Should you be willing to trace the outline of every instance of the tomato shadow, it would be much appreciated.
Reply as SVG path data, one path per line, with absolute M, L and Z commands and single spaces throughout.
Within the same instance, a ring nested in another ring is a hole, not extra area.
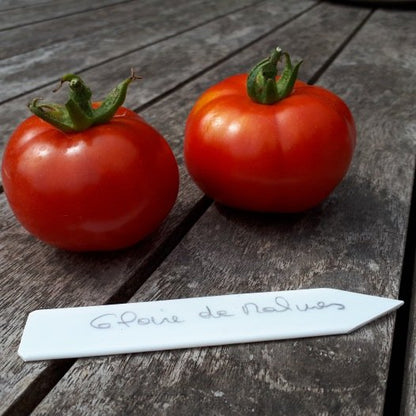
M 148 253 L 152 251 L 157 244 L 158 230 L 156 231 L 135 244 L 129 246 L 116 249 L 102 250 L 79 250 L 81 251 L 73 250 L 68 250 L 56 247 L 54 247 L 55 252 L 55 256 L 64 259 L 71 259 L 68 261 L 77 261 L 85 264 L 92 263 L 110 263 L 119 261 L 122 259 L 130 259 L 145 258 Z
M 360 235 L 376 221 L 380 221 L 380 226 L 391 222 L 392 214 L 391 207 L 397 205 L 398 201 L 392 201 L 390 196 L 381 190 L 374 187 L 371 182 L 360 180 L 349 175 L 334 191 L 330 196 L 318 205 L 308 210 L 297 213 L 268 213 L 254 212 L 227 207 L 218 203 L 214 203 L 213 207 L 216 213 L 226 222 L 254 235 L 269 234 L 270 236 L 285 235 L 289 238 L 292 233 L 299 239 L 310 238 L 317 235 L 332 237 L 343 233 Z M 224 223 L 224 228 L 228 227 Z
M 323 204 L 318 205 L 318 206 L 302 212 L 290 213 L 281 213 L 259 212 L 245 210 L 236 208 L 232 208 L 219 203 L 215 201 L 214 206 L 218 213 L 229 221 L 255 227 L 278 227 L 282 229 L 289 229 L 308 219 L 309 220 L 314 219 L 319 222 L 323 211 Z
M 367 252 L 375 249 L 387 235 L 391 238 L 397 235 L 399 213 L 406 213 L 406 203 L 387 187 L 374 186 L 373 181 L 349 175 L 343 181 L 326 200 L 317 206 L 304 212 L 290 214 L 276 213 L 260 213 L 230 208 L 218 203 L 214 203 L 214 212 L 222 218 L 221 226 L 217 231 L 228 230 L 229 234 L 247 235 L 252 239 L 258 238 L 267 239 L 283 238 L 283 241 L 307 241 L 311 244 L 318 242 L 332 241 L 338 245 L 340 239 L 345 241 L 345 250 L 351 250 L 356 258 L 367 255 L 371 258 L 377 254 Z

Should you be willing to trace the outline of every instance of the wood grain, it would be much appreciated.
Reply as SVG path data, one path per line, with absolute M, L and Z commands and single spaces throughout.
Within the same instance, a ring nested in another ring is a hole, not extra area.
M 101 63 L 119 58 L 119 67 L 126 60 L 125 56 L 138 51 L 145 46 L 182 32 L 224 15 L 253 2 L 253 0 L 232 0 L 218 4 L 213 0 L 208 1 L 196 0 L 190 1 L 178 0 L 174 8 L 166 6 L 166 0 L 153 1 L 147 0 L 143 2 L 123 3 L 96 11 L 87 12 L 80 15 L 71 15 L 51 21 L 43 22 L 22 28 L 12 29 L 1 33 L 3 47 L 1 54 L 0 79 L 3 84 L 1 103 L 56 81 L 64 74 L 70 72 L 80 72 L 88 68 L 94 67 Z M 34 42 L 26 42 L 27 37 L 34 37 Z M 142 61 L 136 59 L 134 65 Z M 67 28 L 63 32 L 62 27 Z
M 413 121 L 410 104 L 414 91 L 414 55 L 403 61 L 395 53 L 403 41 L 402 36 L 390 36 L 397 27 L 411 29 L 414 16 L 394 11 L 377 11 L 329 68 L 318 82 L 340 93 L 349 103 L 359 125 L 359 144 L 352 168 L 346 180 L 322 206 L 303 214 L 289 216 L 249 214 L 213 205 L 132 299 L 136 301 L 217 294 L 327 286 L 390 297 L 397 297 L 400 278 L 414 166 L 415 141 L 410 125 Z M 389 315 L 348 336 L 131 355 L 120 357 L 79 360 L 35 411 L 36 415 L 46 414 L 50 409 L 59 408 L 72 415 L 83 414 L 87 407 L 97 414 L 129 414 L 151 410 L 154 415 L 175 414 L 233 415 L 354 414 L 373 415 L 382 414 L 394 321 L 394 315 Z M 297 51 L 308 50 L 316 34 L 296 21 L 297 32 L 310 35 L 309 41 L 296 45 Z M 215 80 L 226 64 L 204 74 L 204 79 Z M 394 102 L 395 118 L 380 122 L 380 116 L 392 108 Z M 253 53 L 265 44 L 260 42 L 244 52 Z M 388 63 L 379 52 L 379 43 L 389 58 Z M 393 79 L 386 90 L 384 82 L 386 74 Z M 288 26 L 275 34 L 281 38 L 285 37 Z M 233 59 L 238 61 L 243 52 Z
M 401 269 L 415 155 L 414 109 L 416 56 L 413 47 L 416 34 L 412 31 L 415 13 L 380 9 L 366 21 L 372 10 L 324 3 L 310 9 L 314 1 L 260 2 L 252 7 L 238 6 L 238 2 L 201 2 L 197 8 L 177 3 L 176 12 L 164 11 L 161 39 L 153 29 L 131 40 L 141 45 L 130 52 L 130 45 L 124 46 L 122 58 L 100 45 L 102 56 L 92 56 L 94 69 L 86 70 L 85 59 L 87 49 L 68 49 L 69 38 L 43 45 L 29 54 L 37 35 L 28 36 L 28 50 L 3 72 L 7 75 L 20 67 L 22 59 L 42 61 L 39 70 L 33 73 L 36 93 L 46 97 L 52 87 L 42 87 L 61 76 L 61 61 L 82 72 L 100 95 L 120 79 L 121 68 L 144 63 L 139 70 L 146 78 L 133 88 L 127 105 L 144 109 L 140 114 L 160 130 L 172 146 L 181 168 L 181 190 L 176 206 L 165 223 L 151 238 L 126 251 L 104 254 L 75 254 L 54 250 L 32 239 L 15 221 L 2 194 L 0 198 L 0 334 L 3 343 L 0 361 L 0 413 L 6 414 L 11 405 L 29 396 L 36 384 L 48 382 L 47 377 L 59 378 L 68 367 L 50 362 L 24 363 L 15 355 L 27 312 L 37 308 L 100 304 L 112 299 L 126 300 L 149 276 L 132 301 L 304 287 L 328 286 L 397 298 Z M 299 414 L 376 415 L 382 412 L 394 321 L 393 314 L 347 336 L 198 349 L 78 360 L 33 413 L 40 415 L 127 415 L 131 414 L 172 415 L 290 415 Z M 186 175 L 182 159 L 183 125 L 193 102 L 204 89 L 228 75 L 246 70 L 278 44 L 292 52 L 294 60 L 304 57 L 300 78 L 313 80 L 326 70 L 318 82 L 340 94 L 352 108 L 359 129 L 359 143 L 350 173 L 338 189 L 322 206 L 303 214 L 290 216 L 250 214 L 212 205 L 169 256 L 163 260 L 209 203 Z M 1 105 L 0 120 L 3 141 L 15 126 L 17 119 L 25 117 L 24 105 L 32 94 L 23 89 L 20 96 Z M 409 416 L 414 409 L 414 359 L 410 358 L 404 400 Z M 82 39 L 79 45 L 97 42 L 96 33 L 86 34 L 87 18 L 77 29 Z M 104 23 L 98 33 L 119 35 L 127 23 L 120 17 L 115 30 Z M 123 2 L 110 10 L 128 10 L 134 2 Z M 39 39 L 47 43 L 46 26 L 39 25 Z M 23 4 L 24 0 L 4 1 L 1 6 Z M 50 49 L 55 55 L 44 56 L 45 50 L 59 44 L 62 49 Z M 153 12 L 143 16 L 142 22 L 153 22 Z M 154 12 L 164 1 L 151 2 Z M 178 22 L 184 22 L 186 30 L 178 30 Z M 156 266 L 163 261 L 162 265 L 149 277 Z M 348 42 L 346 49 L 332 61 Z M 409 346 L 415 350 L 413 337 Z
M 74 2 L 71 0 L 54 0 L 53 2 L 41 1 L 37 2 L 29 0 L 24 0 L 18 2 L 14 1 L 7 7 L 8 1 L 2 1 L 0 5 L 0 31 L 6 29 L 13 28 L 24 25 L 32 25 L 37 22 L 48 20 L 70 14 L 76 14 L 91 10 L 96 10 L 109 5 L 126 2 L 132 0 L 89 0 L 88 3 Z
M 15 355 L 26 315 L 31 310 L 39 308 L 103 303 L 131 279 L 141 282 L 152 265 L 166 250 L 165 244 L 187 219 L 202 196 L 192 183 L 184 179 L 184 171 L 181 167 L 182 185 L 177 203 L 165 224 L 149 239 L 126 251 L 107 254 L 80 255 L 54 250 L 34 240 L 14 221 L 3 194 L 1 198 L 1 221 L 0 270 L 2 286 L 1 330 L 5 340 L 4 353 L 0 359 L 1 377 L 0 381 L 1 411 L 5 411 L 50 363 L 25 364 Z M 193 40 L 201 38 L 203 29 L 205 45 L 212 44 L 211 53 L 196 54 L 195 61 L 179 75 L 182 82 L 251 42 L 266 32 L 268 28 L 283 23 L 301 10 L 310 6 L 311 2 L 297 2 L 293 10 L 270 1 L 264 4 L 256 15 L 250 14 L 242 21 L 242 15 L 226 16 L 221 22 L 215 21 L 186 38 L 173 38 L 162 48 L 175 51 L 175 59 L 163 58 L 172 63 L 170 68 L 180 68 L 182 63 L 187 60 L 189 52 L 180 48 L 181 42 L 186 45 Z M 175 111 L 180 110 L 180 100 L 171 102 L 171 107 L 165 108 L 162 118 L 160 108 L 153 110 L 152 106 L 141 115 L 152 120 L 159 119 L 157 126 L 169 141 L 177 156 L 181 153 L 181 139 L 184 119 L 175 119 Z M 138 105 L 175 87 L 179 79 L 172 76 L 162 85 L 155 75 L 149 82 L 147 97 L 142 101 L 136 96 L 129 102 Z M 102 71 L 106 76 L 102 78 L 111 81 L 117 72 L 117 65 L 111 66 L 106 64 L 99 67 L 98 74 Z M 229 42 L 216 49 L 215 45 L 220 27 L 229 38 Z M 161 58 L 155 53 L 149 53 L 149 68 L 156 67 Z M 181 100 L 190 106 L 192 101 L 184 95 Z M 12 123 L 10 112 L 4 123 Z M 11 102 L 1 107 L 14 108 Z M 105 89 L 111 82 L 105 81 Z M 195 98 L 199 91 L 194 91 Z M 261 17 L 262 25 L 258 24 Z
M 5 11 L 9 11 L 13 10 L 30 5 L 37 5 L 35 6 L 46 4 L 50 4 L 53 2 L 50 0 L 3 0 L 0 4 L 0 10 Z
M 24 59 L 24 54 L 34 50 L 41 51 L 48 46 L 62 43 L 71 49 L 72 43 L 80 44 L 79 40 L 87 36 L 90 40 L 96 38 L 95 43 L 88 46 L 92 49 L 106 43 L 106 38 L 112 37 L 125 24 L 130 31 L 139 31 L 146 32 L 146 25 L 155 30 L 154 24 L 159 14 L 174 15 L 166 0 L 149 1 L 145 0 L 139 2 L 131 1 L 100 3 L 89 3 L 76 13 L 70 13 L 74 7 L 80 8 L 80 3 L 70 3 L 66 0 L 62 8 L 59 4 L 52 10 L 64 10 L 68 8 L 68 12 L 50 19 L 46 18 L 38 22 L 32 22 L 28 25 L 13 27 L 7 30 L 3 30 L 2 38 L 4 42 L 0 54 L 1 60 L 14 56 L 14 62 L 21 54 L 20 59 Z M 189 2 L 190 9 L 200 4 L 200 0 Z M 184 7 L 184 1 L 178 1 L 178 8 Z M 33 42 L 27 42 L 28 36 L 33 36 Z M 34 10 L 34 14 L 40 16 L 39 10 Z M 4 16 L 0 15 L 6 22 L 6 12 Z M 43 10 L 51 7 L 40 6 Z M 143 38 L 145 33 L 141 33 Z

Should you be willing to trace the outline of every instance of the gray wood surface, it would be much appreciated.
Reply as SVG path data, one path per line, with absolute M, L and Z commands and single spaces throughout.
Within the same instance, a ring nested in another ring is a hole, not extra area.
M 33 23 L 42 21 L 49 20 L 70 14 L 76 14 L 81 13 L 87 10 L 98 10 L 109 5 L 125 2 L 130 0 L 90 0 L 87 2 L 75 2 L 71 0 L 36 1 L 32 0 L 14 1 L 9 1 L 2 0 L 0 3 L 0 30 L 3 30 L 25 25 L 33 25 Z M 62 26 L 60 31 L 62 33 Z
M 0 10 L 3 11 L 7 11 L 14 10 L 18 8 L 25 7 L 29 5 L 33 5 L 50 4 L 52 3 L 52 0 L 2 0 L 0 4 Z
M 398 295 L 414 166 L 416 140 L 412 126 L 415 89 L 414 13 L 350 7 L 304 0 L 252 2 L 203 2 L 179 3 L 176 12 L 168 10 L 159 34 L 151 24 L 148 32 L 132 39 L 119 56 L 100 44 L 91 64 L 85 64 L 85 49 L 65 54 L 70 37 L 34 49 L 31 45 L 20 55 L 10 58 L 27 78 L 30 73 L 33 92 L 26 86 L 1 105 L 0 122 L 3 143 L 17 121 L 27 115 L 24 105 L 33 94 L 50 98 L 51 83 L 61 75 L 61 60 L 81 72 L 100 97 L 133 67 L 145 78 L 132 86 L 126 105 L 135 108 L 169 140 L 181 168 L 181 188 L 176 206 L 164 224 L 149 239 L 125 251 L 103 254 L 74 254 L 53 249 L 33 239 L 15 222 L 2 193 L 0 197 L 0 336 L 3 345 L 0 360 L 0 414 L 22 414 L 37 401 L 29 393 L 42 392 L 63 377 L 32 414 L 41 415 L 119 415 L 140 414 L 207 415 L 382 414 L 395 315 L 388 316 L 348 336 L 298 340 L 77 360 L 74 364 L 54 362 L 23 363 L 16 353 L 27 312 L 40 308 L 100 304 L 110 301 L 144 300 L 326 286 L 391 297 Z M 278 44 L 292 52 L 294 61 L 301 56 L 305 61 L 299 77 L 317 81 L 342 96 L 354 112 L 359 132 L 358 146 L 350 173 L 335 193 L 321 206 L 304 214 L 289 216 L 249 214 L 210 204 L 186 175 L 182 159 L 183 126 L 193 102 L 205 88 L 233 73 L 245 71 Z M 140 2 L 122 2 L 113 9 L 117 28 L 102 24 L 99 34 L 113 34 L 115 43 L 124 25 L 116 10 L 133 11 Z M 407 409 L 414 410 L 414 377 L 407 373 Z M 82 39 L 79 45 L 97 42 L 96 33 L 86 34 L 87 18 L 78 30 Z M 40 68 L 32 74 L 22 63 L 26 58 L 32 63 L 35 56 L 41 60 Z M 153 12 L 136 18 L 149 23 L 164 2 L 152 2 Z M 12 63 L 0 75 L 9 84 Z M 53 55 L 43 54 L 50 46 Z M 205 209 L 202 217 L 188 230 Z
M 111 255 L 84 256 L 52 250 L 28 236 L 14 220 L 2 194 L 2 236 L 0 256 L 0 271 L 5 281 L 1 315 L 3 322 L 13 320 L 7 325 L 1 325 L 5 341 L 5 353 L 0 359 L 1 376 L 0 401 L 2 410 L 18 399 L 20 395 L 49 364 L 43 363 L 26 365 L 17 357 L 16 352 L 26 314 L 35 308 L 89 304 L 99 304 L 104 302 L 133 276 L 140 282 L 141 274 L 145 275 L 151 261 L 166 249 L 163 244 L 177 232 L 202 196 L 191 182 L 183 180 L 178 201 L 168 220 L 152 238 L 125 252 Z M 171 69 L 161 84 L 159 73 L 147 76 L 145 81 L 134 85 L 127 105 L 135 107 L 157 97 L 192 76 L 266 33 L 270 27 L 276 27 L 312 5 L 310 1 L 299 2 L 292 8 L 269 1 L 262 3 L 256 14 L 250 13 L 243 22 L 241 12 L 221 18 L 195 30 L 189 35 L 185 33 L 150 47 L 151 51 L 146 54 L 148 68 L 159 68 L 160 62 Z M 168 110 L 163 119 L 157 111 L 151 121 L 167 138 L 179 159 L 181 152 L 183 122 L 179 123 Z M 98 70 L 85 74 L 87 80 L 90 73 L 96 78 L 90 84 L 97 85 L 99 76 L 105 80 L 98 92 L 104 93 L 108 86 L 119 81 L 121 76 L 120 61 L 102 64 Z M 196 41 L 199 46 L 192 49 L 192 60 L 188 59 L 189 64 L 185 69 L 181 63 L 189 56 L 189 51 L 179 46 L 191 44 Z M 219 29 L 228 37 L 228 43 L 216 47 Z M 10 102 L 1 107 L 20 112 L 22 119 L 26 110 L 18 108 Z M 165 51 L 175 50 L 176 59 L 158 55 L 158 49 Z M 8 113 L 3 127 L 6 131 L 16 121 Z M 16 311 L 16 297 L 22 306 L 20 312 Z M 188 107 L 192 104 L 189 97 L 184 97 Z M 130 67 L 131 63 L 123 61 L 126 69 Z M 172 109 L 178 108 L 178 101 L 172 105 Z M 17 101 L 27 102 L 27 96 Z M 134 93 L 135 86 L 140 93 Z M 49 87 L 39 91 L 47 92 Z M 145 111 L 142 116 L 148 118 Z M 159 119 L 156 124 L 153 119 Z M 141 54 L 147 53 L 142 49 Z
M 206 1 L 198 0 L 189 1 L 178 0 L 173 8 L 164 0 L 147 0 L 139 2 L 129 2 L 111 7 L 102 8 L 97 19 L 97 10 L 75 15 L 70 15 L 54 20 L 1 32 L 0 37 L 2 45 L 0 56 L 0 78 L 2 85 L 1 103 L 43 86 L 56 82 L 65 72 L 79 72 L 111 60 L 123 68 L 123 62 L 133 59 L 136 66 L 143 62 L 140 58 L 140 49 L 148 45 L 203 24 L 254 2 L 253 0 L 231 0 L 218 4 L 213 0 Z M 34 42 L 27 42 L 27 37 L 34 37 Z
M 373 136 L 375 120 L 371 116 L 376 101 L 383 112 L 391 105 L 382 99 L 385 90 L 374 90 L 374 96 L 367 99 L 350 91 L 351 87 L 372 86 L 371 76 L 361 69 L 369 58 L 360 53 L 363 42 L 370 48 L 380 35 L 388 37 L 388 21 L 396 17 L 404 27 L 412 22 L 401 15 L 387 17 L 381 11 L 373 17 L 324 75 L 321 81 L 347 98 L 360 126 L 360 144 L 351 173 L 334 195 L 320 208 L 299 216 L 268 216 L 240 213 L 214 205 L 198 222 L 182 242 L 143 286 L 132 300 L 144 300 L 190 296 L 327 286 L 393 297 L 397 296 L 408 206 L 405 202 L 409 197 L 414 165 L 411 155 L 399 164 L 400 146 L 395 151 L 388 151 L 390 136 L 377 129 L 377 142 Z M 58 407 L 72 414 L 80 414 L 90 405 L 99 413 L 104 409 L 111 414 L 139 412 L 151 407 L 155 414 L 301 414 L 382 414 L 384 386 L 388 368 L 394 317 L 389 316 L 349 336 L 181 351 L 88 360 L 79 360 L 36 410 L 34 414 L 43 414 L 48 409 Z M 296 21 L 298 36 L 316 37 L 310 12 L 305 18 L 305 27 Z M 400 140 L 410 148 L 414 148 L 411 135 L 399 128 Z M 214 80 L 224 72 L 228 62 L 203 77 Z M 398 39 L 386 40 L 385 51 L 393 51 Z M 395 95 L 401 92 L 402 85 L 398 82 L 390 91 Z M 239 54 L 238 59 L 250 50 L 253 55 L 263 42 Z M 288 25 L 275 35 L 286 39 Z M 386 161 L 394 162 L 389 170 L 379 171 Z M 303 37 L 304 43 L 295 47 L 295 54 L 309 44 Z M 394 60 L 388 70 L 392 72 L 399 63 Z M 95 384 L 102 387 L 98 393 L 94 388 Z M 403 123 L 411 116 L 405 113 Z M 284 363 L 277 357 L 285 357 Z
M 83 3 L 66 2 L 61 9 L 68 12 L 51 20 L 46 18 L 38 22 L 33 22 L 26 26 L 20 26 L 14 27 L 2 33 L 3 44 L 0 54 L 1 59 L 13 57 L 15 62 L 17 56 L 21 55 L 20 59 L 24 61 L 25 53 L 32 51 L 52 50 L 48 46 L 54 45 L 54 52 L 59 45 L 70 53 L 86 38 L 95 43 L 84 45 L 85 50 L 92 49 L 99 49 L 120 30 L 120 25 L 127 25 L 126 33 L 133 32 L 125 40 L 121 35 L 118 40 L 119 44 L 108 45 L 109 50 L 112 46 L 114 55 L 124 40 L 131 44 L 133 36 L 138 37 L 137 32 L 141 33 L 142 38 L 146 36 L 146 31 L 150 30 L 156 32 L 158 28 L 153 25 L 159 14 L 164 14 L 168 17 L 176 15 L 172 9 L 166 6 L 166 1 L 154 1 L 144 0 L 140 2 L 130 2 L 117 3 L 113 1 L 108 4 L 97 2 L 79 7 Z M 188 2 L 190 8 L 200 5 L 201 1 Z M 0 14 L 5 21 L 10 22 L 9 13 Z M 178 1 L 177 7 L 181 9 L 186 3 L 182 1 Z M 70 13 L 74 7 L 81 8 L 77 13 Z M 34 37 L 34 42 L 27 42 L 28 35 Z M 59 4 L 54 10 L 60 9 Z M 83 51 L 79 51 L 80 56 Z
M 321 207 L 302 215 L 286 216 L 268 216 L 244 213 L 213 205 L 132 299 L 136 301 L 205 295 L 328 286 L 397 298 L 411 185 L 414 167 L 413 155 L 403 156 L 402 149 L 415 150 L 414 136 L 405 127 L 412 117 L 406 102 L 412 97 L 405 92 L 408 79 L 397 76 L 403 70 L 408 77 L 415 76 L 394 53 L 402 39 L 390 35 L 395 25 L 411 29 L 412 18 L 404 14 L 380 11 L 375 14 L 324 74 L 320 82 L 345 97 L 357 118 L 360 139 L 356 157 L 347 179 Z M 152 415 L 174 414 L 235 415 L 260 414 L 281 415 L 306 414 L 373 415 L 382 414 L 394 321 L 394 315 L 389 315 L 348 336 L 278 342 L 132 355 L 113 358 L 79 360 L 33 413 L 40 416 L 54 408 L 60 408 L 72 415 L 81 415 L 87 408 L 94 413 L 129 414 L 152 409 Z M 398 119 L 387 128 L 380 126 L 380 115 L 391 109 L 391 97 L 395 97 Z M 369 67 L 377 63 L 377 56 L 369 56 L 369 50 L 377 51 L 380 40 L 391 61 L 389 65 Z M 386 72 L 395 80 L 387 90 L 379 85 Z M 371 94 L 356 94 L 366 88 Z M 223 67 L 219 66 L 214 72 L 219 75 Z M 314 34 L 305 27 L 305 33 Z M 279 36 L 285 38 L 284 29 Z M 396 140 L 392 144 L 392 131 Z M 250 50 L 260 48 L 260 43 Z M 204 77 L 211 79 L 211 72 Z

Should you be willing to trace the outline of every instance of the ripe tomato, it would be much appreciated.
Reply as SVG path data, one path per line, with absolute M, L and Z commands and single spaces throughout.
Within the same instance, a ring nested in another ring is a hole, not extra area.
M 311 86 L 296 80 L 298 66 L 294 69 L 287 54 L 285 70 L 281 78 L 275 72 L 267 79 L 271 58 L 255 67 L 249 77 L 245 74 L 232 76 L 210 88 L 198 99 L 189 116 L 186 124 L 184 150 L 186 166 L 193 179 L 204 192 L 215 200 L 231 207 L 264 212 L 293 212 L 302 211 L 315 206 L 327 197 L 345 175 L 352 157 L 356 139 L 356 133 L 353 118 L 346 104 L 333 93 L 317 86 Z M 277 94 L 284 95 L 276 102 L 268 98 Z M 259 102 L 252 101 L 256 94 L 260 94 Z M 267 96 L 260 104 L 262 94 Z M 253 87 L 249 81 L 259 83 Z M 276 55 L 272 64 L 276 67 Z M 277 49 L 278 54 L 280 59 L 281 51 Z
M 17 218 L 28 231 L 40 239 L 52 245 L 66 249 L 80 251 L 119 249 L 134 244 L 156 229 L 168 214 L 176 199 L 179 179 L 176 161 L 169 146 L 160 134 L 135 113 L 125 108 L 115 108 L 109 121 L 92 126 L 82 131 L 64 132 L 35 115 L 25 120 L 12 135 L 4 153 L 2 172 L 4 189 L 10 205 Z M 96 104 L 93 109 L 101 107 Z M 49 104 L 44 107 L 50 109 Z

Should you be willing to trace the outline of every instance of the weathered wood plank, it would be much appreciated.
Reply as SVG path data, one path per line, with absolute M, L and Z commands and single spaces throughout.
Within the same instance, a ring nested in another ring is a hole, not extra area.
M 2 0 L 0 7 L 0 31 L 14 27 L 51 19 L 70 14 L 77 13 L 93 9 L 98 9 L 112 4 L 123 3 L 130 0 L 89 0 L 88 3 L 76 2 L 69 0 L 55 0 L 52 2 L 41 2 L 37 3 L 30 1 L 25 1 L 20 6 L 16 6 L 16 2 L 13 1 L 13 8 L 7 8 Z
M 2 305 L 0 313 L 2 321 L 1 330 L 7 340 L 0 362 L 1 373 L 0 388 L 0 411 L 4 412 L 48 365 L 48 363 L 24 364 L 15 354 L 26 314 L 31 310 L 42 307 L 103 303 L 132 277 L 140 282 L 141 274 L 145 276 L 155 254 L 165 250 L 164 245 L 187 217 L 201 196 L 192 183 L 185 180 L 182 167 L 182 183 L 179 198 L 173 211 L 164 225 L 148 240 L 128 250 L 118 253 L 90 255 L 73 254 L 55 250 L 35 241 L 15 223 L 2 195 L 1 222 L 0 264 Z M 240 13 L 222 18 L 222 22 L 215 21 L 203 28 L 204 33 L 193 32 L 189 37 L 173 38 L 163 46 L 165 52 L 174 50 L 175 56 L 161 57 L 154 51 L 147 55 L 149 68 L 158 66 L 162 58 L 163 65 L 178 73 L 177 77 L 171 76 L 162 87 L 157 76 L 150 77 L 147 93 L 144 97 L 133 94 L 128 105 L 136 106 L 169 90 L 204 69 L 256 39 L 272 27 L 289 19 L 314 3 L 307 1 L 294 1 L 292 10 L 286 5 L 275 4 L 271 1 L 246 16 Z M 192 102 L 187 95 L 172 102 L 169 108 L 144 111 L 142 115 L 151 119 L 155 126 L 166 136 L 177 156 L 181 153 L 183 120 L 175 119 L 175 112 L 182 109 L 181 100 L 189 107 Z M 181 71 L 184 62 L 189 62 L 189 51 L 182 48 L 204 35 L 205 45 L 212 45 L 205 53 L 192 49 L 195 61 Z M 107 76 L 101 91 L 114 81 L 119 81 L 117 67 L 102 65 L 94 74 L 103 71 Z M 13 123 L 13 112 L 17 108 L 10 103 L 1 107 L 12 110 L 4 120 L 5 123 Z M 218 47 L 214 46 L 222 33 L 230 41 Z
M 401 35 L 391 36 L 400 26 L 405 33 L 412 27 L 414 15 L 390 11 L 378 11 L 319 81 L 346 98 L 356 116 L 360 137 L 356 157 L 347 179 L 323 205 L 305 214 L 290 216 L 256 215 L 214 206 L 202 217 L 183 241 L 139 291 L 133 301 L 242 292 L 329 286 L 386 296 L 397 297 L 414 166 L 415 139 L 411 128 L 413 119 L 409 103 L 413 101 L 416 59 L 414 53 L 403 62 L 399 50 L 409 51 Z M 73 415 L 82 414 L 87 407 L 113 414 L 152 409 L 152 414 L 271 414 L 291 415 L 296 414 L 382 414 L 385 385 L 395 316 L 388 316 L 348 336 L 266 343 L 216 348 L 209 348 L 78 361 L 34 413 L 40 415 L 57 406 Z M 311 39 L 294 47 L 298 53 L 312 54 Z M 203 88 L 206 80 L 212 80 L 225 71 L 224 66 L 204 75 Z M 392 100 L 396 118 L 380 125 L 380 117 L 392 109 Z M 386 76 L 395 80 L 386 89 L 384 83 Z M 378 52 L 380 43 L 388 59 Z M 286 33 L 283 29 L 275 35 L 284 38 Z M 297 28 L 301 38 L 303 34 L 300 24 Z
M 13 10 L 17 8 L 23 7 L 27 7 L 29 5 L 35 5 L 46 4 L 51 3 L 51 0 L 2 0 L 0 4 L 0 10 Z
M 51 45 L 58 44 L 64 44 L 58 50 L 67 47 L 69 52 L 76 49 L 71 49 L 73 42 L 79 45 L 86 37 L 95 43 L 87 44 L 85 50 L 89 53 L 92 49 L 99 48 L 109 40 L 116 38 L 120 43 L 111 45 L 116 53 L 121 46 L 123 52 L 123 41 L 128 42 L 130 50 L 137 41 L 140 46 L 140 39 L 157 30 L 156 23 L 161 26 L 161 35 L 163 36 L 163 27 L 170 25 L 171 31 L 174 27 L 178 32 L 181 28 L 173 26 L 171 21 L 164 24 L 160 20 L 161 15 L 168 18 L 176 15 L 175 8 L 169 7 L 170 3 L 165 0 L 144 0 L 139 2 L 135 1 L 119 2 L 99 9 L 93 8 L 94 4 L 83 12 L 74 15 L 70 13 L 47 21 L 35 22 L 27 26 L 10 29 L 1 33 L 2 43 L 2 48 L 0 52 L 0 60 L 21 55 L 20 59 L 24 59 L 26 53 L 34 50 L 41 51 Z M 188 6 L 183 0 L 179 0 L 176 6 L 181 12 L 197 14 L 195 7 L 201 7 L 205 11 L 201 0 L 190 1 Z M 32 37 L 32 42 L 27 42 L 28 35 Z
M 139 3 L 127 3 L 100 10 L 98 19 L 95 11 L 79 15 L 66 17 L 1 33 L 3 47 L 1 55 L 5 58 L 0 61 L 0 79 L 3 84 L 1 103 L 27 92 L 56 81 L 65 73 L 84 70 L 96 66 L 101 63 L 118 58 L 119 65 L 145 46 L 185 31 L 253 3 L 253 0 L 234 0 L 218 3 L 213 0 L 206 1 L 198 0 L 189 1 L 179 0 L 175 3 L 175 8 L 166 7 L 166 0 L 158 1 L 147 0 Z M 27 37 L 32 37 L 34 42 L 27 42 Z M 56 34 L 52 38 L 51 31 Z M 63 32 L 62 27 L 66 28 Z

